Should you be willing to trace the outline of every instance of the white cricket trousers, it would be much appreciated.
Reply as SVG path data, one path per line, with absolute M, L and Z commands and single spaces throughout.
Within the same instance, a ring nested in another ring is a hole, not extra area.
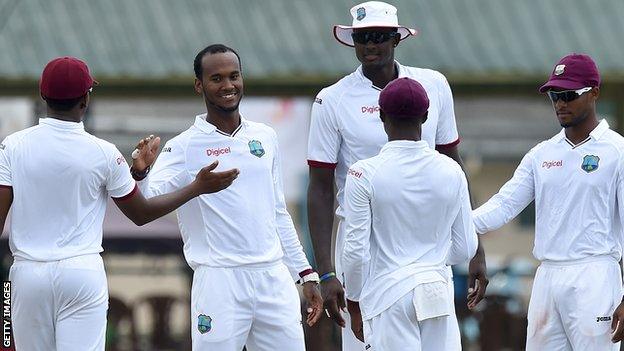
M 611 337 L 610 331 L 612 314 L 622 299 L 622 281 L 619 263 L 613 258 L 606 256 L 598 256 L 575 261 L 561 262 L 544 262 L 538 267 L 534 281 L 528 310 L 527 351 L 587 351 L 591 350 L 602 351 L 616 351 L 620 349 L 620 343 L 614 344 L 610 341 Z
M 461 351 L 461 341 L 458 323 L 454 313 L 444 316 L 418 321 L 416 309 L 414 305 L 415 292 L 412 290 L 383 312 L 369 320 L 364 321 L 364 338 L 367 345 L 367 351 L 395 351 L 399 350 L 422 351 Z M 453 300 L 448 302 L 452 304 Z
M 192 350 L 197 351 L 240 351 L 245 344 L 248 351 L 305 351 L 305 345 L 301 315 L 299 294 L 291 275 L 285 265 L 280 262 L 250 267 L 221 268 L 201 266 L 194 271 L 191 298 L 191 310 Z
M 363 343 L 357 339 L 351 329 L 351 319 L 349 313 L 342 314 L 346 324 L 345 328 L 341 328 L 342 344 L 342 351 L 373 351 L 369 348 L 367 348 L 368 343 Z M 345 229 L 345 224 L 344 220 L 341 220 L 338 226 L 335 248 L 335 265 L 337 278 L 344 284 L 344 279 L 342 267 L 342 254 L 344 245 Z M 447 269 L 449 280 L 448 288 L 451 296 L 454 297 L 454 287 L 452 271 L 450 265 Z M 448 317 L 451 324 L 458 325 L 457 317 L 455 311 L 454 303 L 453 302 L 451 313 Z M 459 330 L 457 326 L 456 336 L 459 337 Z M 450 351 L 453 349 L 448 349 L 446 351 Z M 436 351 L 433 348 L 432 351 Z
M 12 319 L 16 350 L 23 351 L 103 351 L 105 346 L 106 317 L 108 306 L 107 282 L 103 262 L 99 254 L 91 254 L 57 261 L 43 262 L 39 261 L 15 260 L 10 270 L 9 277 L 12 283 Z

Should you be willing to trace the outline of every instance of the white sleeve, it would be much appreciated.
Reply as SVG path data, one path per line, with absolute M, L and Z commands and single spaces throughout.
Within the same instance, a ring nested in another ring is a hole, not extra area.
M 452 243 L 450 252 L 447 260 L 447 264 L 452 265 L 460 264 L 469 260 L 475 255 L 478 244 L 478 240 L 472 218 L 472 211 L 466 178 L 462 171 L 460 175 L 461 183 L 460 190 L 458 198 L 460 203 L 459 211 L 451 227 L 451 235 Z
M 4 186 L 11 187 L 13 183 L 12 180 L 12 175 L 10 157 L 10 150 L 11 146 L 9 136 L 0 144 L 0 186 Z
M 146 178 L 138 182 L 139 187 L 144 196 L 148 198 L 172 192 L 191 183 L 192 179 L 186 169 L 185 152 L 181 145 L 173 140 L 171 140 L 166 143 L 148 175 Z
M 277 231 L 281 244 L 284 255 L 283 261 L 288 268 L 295 282 L 300 279 L 300 273 L 312 269 L 302 247 L 291 217 L 287 210 L 285 199 L 283 192 L 283 185 L 281 177 L 281 167 L 279 153 L 279 148 L 276 135 L 274 135 L 274 143 L 275 147 L 272 171 L 274 192 L 276 208 L 275 211 Z
M 620 246 L 624 247 L 624 160 L 621 156 L 618 172 L 619 172 L 617 180 L 616 195 L 617 208 L 619 224 L 616 228 L 620 230 L 619 237 Z
M 360 169 L 357 162 L 349 171 L 347 176 L 345 188 L 345 226 L 346 230 L 342 261 L 344 275 L 345 292 L 348 299 L 354 301 L 359 301 L 362 289 L 368 275 L 368 267 L 371 257 L 370 253 L 371 217 L 371 192 L 369 182 L 364 178 L 367 176 L 364 171 Z
M 107 156 L 108 176 L 106 180 L 106 188 L 110 197 L 120 199 L 132 194 L 137 186 L 130 173 L 129 167 L 125 159 L 121 153 L 116 147 L 111 145 L 107 150 Z
M 534 198 L 534 193 L 535 189 L 533 168 L 532 165 L 533 153 L 529 152 L 523 158 L 510 180 L 502 186 L 498 193 L 491 198 L 483 205 L 473 211 L 473 218 L 476 229 L 479 234 L 483 234 L 501 227 L 517 216 Z
M 459 138 L 454 110 L 454 103 L 451 89 L 448 82 L 444 76 L 441 73 L 441 78 L 438 85 L 439 89 L 439 96 L 440 106 L 438 124 L 436 131 L 436 141 L 435 139 L 436 146 L 446 146 L 455 145 L 459 142 Z
M 337 163 L 341 140 L 340 132 L 337 124 L 336 117 L 331 108 L 330 103 L 322 94 L 319 94 L 312 105 L 310 127 L 308 143 L 308 164 L 313 167 L 330 168 L 335 168 Z

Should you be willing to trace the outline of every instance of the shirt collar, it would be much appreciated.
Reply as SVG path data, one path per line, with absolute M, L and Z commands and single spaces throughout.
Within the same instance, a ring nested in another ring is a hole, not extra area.
M 606 131 L 610 129 L 609 125 L 606 119 L 602 119 L 599 123 L 589 134 L 590 137 L 595 140 L 599 140 L 605 133 Z M 565 140 L 565 128 L 562 128 L 559 133 L 555 136 L 556 141 L 559 142 Z
M 230 136 L 226 133 L 219 130 L 213 124 L 209 123 L 206 119 L 207 113 L 197 115 L 195 121 L 194 125 L 198 128 L 204 132 L 208 134 L 215 132 L 228 136 Z M 248 121 L 241 116 L 241 123 L 231 136 L 235 134 L 248 125 Z
M 84 130 L 84 125 L 83 121 L 79 122 L 66 121 L 51 117 L 39 118 L 39 125 L 48 125 L 52 127 L 61 129 L 70 130 Z
M 360 65 L 356 70 L 356 74 L 359 79 L 364 83 L 369 86 L 373 87 L 374 89 L 381 90 L 381 88 L 374 86 L 371 80 L 366 77 L 363 73 L 362 65 Z M 398 78 L 400 78 L 406 76 L 406 72 L 402 65 L 397 61 L 395 59 L 394 63 L 398 70 Z
M 392 141 L 388 141 L 381 149 L 382 152 L 386 150 L 395 149 L 429 149 L 427 142 L 423 140 L 416 141 L 410 140 L 396 140 Z

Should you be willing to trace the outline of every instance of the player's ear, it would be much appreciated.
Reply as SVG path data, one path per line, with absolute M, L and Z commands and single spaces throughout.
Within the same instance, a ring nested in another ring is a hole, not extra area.
M 81 109 L 85 109 L 88 107 L 90 100 L 90 94 L 88 93 L 84 95 L 81 102 L 79 104 Z
M 199 94 L 202 95 L 203 91 L 202 86 L 202 82 L 200 79 L 196 78 L 195 77 L 194 85 L 194 89 L 198 95 Z

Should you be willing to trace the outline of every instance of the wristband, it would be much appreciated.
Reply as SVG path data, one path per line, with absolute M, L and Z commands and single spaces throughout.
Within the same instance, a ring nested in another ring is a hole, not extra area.
M 319 282 L 319 278 L 318 273 L 314 272 L 313 272 L 303 276 L 300 280 L 300 284 L 304 284 L 308 282 L 313 282 L 317 283 Z
M 333 277 L 336 277 L 336 273 L 332 271 L 330 271 L 320 276 L 320 282 L 324 282 L 324 281 L 328 280 Z
M 141 172 L 135 171 L 131 166 L 130 171 L 131 175 L 135 181 L 140 181 L 147 177 L 151 167 L 147 167 L 144 171 Z

